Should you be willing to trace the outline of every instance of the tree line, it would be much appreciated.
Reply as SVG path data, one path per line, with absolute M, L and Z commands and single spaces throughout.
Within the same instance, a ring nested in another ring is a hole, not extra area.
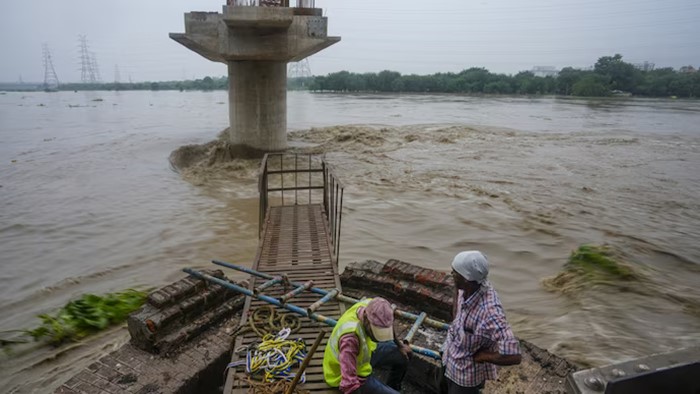
M 189 90 L 224 90 L 228 88 L 228 77 L 210 77 L 208 76 L 201 79 L 178 81 L 144 82 L 124 83 L 119 82 L 103 83 L 68 83 L 59 85 L 58 90 L 68 91 L 73 90 L 95 90 L 168 90 L 178 90 L 182 91 Z
M 561 70 L 557 76 L 538 77 L 527 70 L 514 75 L 491 73 L 487 69 L 474 67 L 455 73 L 450 72 L 427 75 L 403 75 L 399 72 L 386 70 L 378 73 L 353 73 L 346 71 L 335 72 L 324 76 L 316 76 L 288 79 L 288 90 L 307 90 L 315 92 L 387 92 L 432 93 L 496 94 L 511 95 L 555 95 L 601 97 L 619 94 L 630 94 L 636 96 L 694 98 L 700 97 L 700 72 L 688 66 L 678 70 L 663 68 L 646 71 L 636 68 L 633 64 L 623 61 L 621 55 L 599 57 L 592 70 L 584 70 L 567 67 Z M 125 83 L 75 83 L 59 85 L 59 90 L 222 90 L 228 89 L 228 77 L 206 77 L 202 79 L 178 81 Z
M 687 98 L 700 97 L 700 73 L 689 67 L 677 71 L 672 68 L 663 68 L 647 71 L 640 70 L 630 63 L 624 62 L 621 55 L 600 57 L 592 70 L 583 70 L 566 67 L 555 76 L 539 77 L 526 70 L 513 75 L 491 73 L 484 68 L 469 68 L 457 73 L 438 73 L 430 75 L 404 75 L 395 71 L 382 71 L 378 73 L 353 73 L 345 71 L 290 81 L 290 89 L 306 89 L 314 91 L 349 92 L 429 92 L 483 94 L 561 95 L 599 97 L 621 94 L 652 97 L 666 97 L 673 96 Z

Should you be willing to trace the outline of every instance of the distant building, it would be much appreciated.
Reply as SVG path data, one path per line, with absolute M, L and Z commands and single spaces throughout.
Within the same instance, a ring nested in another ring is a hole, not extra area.
M 694 73 L 698 71 L 698 70 L 691 65 L 687 65 L 689 66 L 682 66 L 679 70 L 679 72 L 684 73 Z
M 560 71 L 555 68 L 557 67 L 549 66 L 535 66 L 529 71 L 532 72 L 535 76 L 540 77 L 555 77 L 557 76 L 559 72 Z

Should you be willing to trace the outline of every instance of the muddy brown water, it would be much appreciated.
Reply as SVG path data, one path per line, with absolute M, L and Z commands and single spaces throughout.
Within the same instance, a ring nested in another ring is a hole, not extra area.
M 671 100 L 582 100 L 551 98 L 480 98 L 444 95 L 335 95 L 291 92 L 288 96 L 290 140 L 301 151 L 326 152 L 346 188 L 341 240 L 341 266 L 356 260 L 396 258 L 433 268 L 447 269 L 453 255 L 464 249 L 481 249 L 492 261 L 491 277 L 517 335 L 568 359 L 586 365 L 598 365 L 700 343 L 700 127 L 700 102 Z M 130 287 L 147 288 L 163 285 L 181 277 L 181 267 L 208 267 L 212 258 L 250 265 L 257 245 L 257 161 L 232 161 L 192 166 L 179 175 L 170 168 L 167 156 L 180 146 L 210 142 L 227 124 L 226 92 L 65 92 L 57 93 L 7 93 L 0 98 L 0 331 L 36 326 L 36 314 L 50 312 L 83 292 L 101 293 Z M 58 349 L 25 345 L 0 356 L 0 382 L 8 392 L 47 392 L 81 368 L 128 340 L 125 331 L 119 327 L 85 342 Z M 591 286 L 567 296 L 545 291 L 540 281 L 561 271 L 569 253 L 582 243 L 609 244 L 643 275 L 644 280 L 607 286 Z

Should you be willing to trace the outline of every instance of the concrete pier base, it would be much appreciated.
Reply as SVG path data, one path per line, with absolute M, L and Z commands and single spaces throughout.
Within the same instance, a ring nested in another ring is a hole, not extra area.
M 242 145 L 261 151 L 278 151 L 286 149 L 287 145 L 286 132 L 286 89 L 287 79 L 285 62 L 245 61 L 237 61 L 228 63 L 229 91 L 229 113 L 230 123 L 229 134 L 230 142 L 235 145 Z

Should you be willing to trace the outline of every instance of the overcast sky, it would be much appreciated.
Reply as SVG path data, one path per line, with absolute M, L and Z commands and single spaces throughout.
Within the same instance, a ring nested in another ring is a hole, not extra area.
M 428 74 L 437 72 L 456 71 L 475 66 L 484 67 L 493 72 L 514 73 L 537 66 L 584 67 L 593 65 L 598 57 L 618 53 L 631 63 L 649 61 L 660 67 L 700 66 L 700 0 L 453 0 L 431 1 L 401 0 L 315 0 L 329 18 L 329 35 L 342 37 L 342 41 L 310 57 L 309 62 L 312 74 L 321 75 L 342 70 L 365 72 L 389 69 L 405 73 Z M 190 11 L 221 11 L 224 0 L 0 0 L 0 82 L 43 81 L 42 43 L 48 43 L 59 80 L 64 83 L 81 81 L 79 35 L 86 35 L 91 52 L 95 53 L 103 81 L 113 82 L 117 74 L 122 82 L 173 80 L 226 75 L 225 65 L 208 61 L 168 38 L 168 32 L 184 32 L 183 13 Z

